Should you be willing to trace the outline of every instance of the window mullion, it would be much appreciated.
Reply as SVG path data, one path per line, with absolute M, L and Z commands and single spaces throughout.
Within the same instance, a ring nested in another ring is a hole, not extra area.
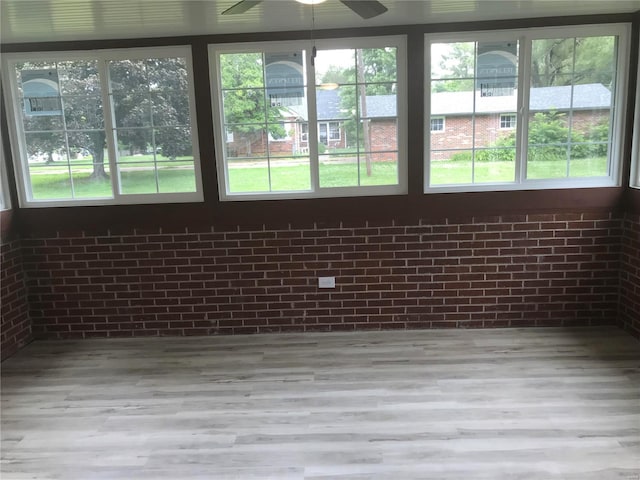
M 532 39 L 527 36 L 521 36 L 520 41 L 518 80 L 517 108 L 516 133 L 516 154 L 515 177 L 516 183 L 523 183 L 526 179 L 528 147 L 528 128 L 529 108 L 531 81 L 530 69 L 532 50 Z
M 320 190 L 319 179 L 318 133 L 319 125 L 317 122 L 317 117 L 315 67 L 309 59 L 312 54 L 312 48 L 307 48 L 307 59 L 306 63 L 307 77 L 307 121 L 308 127 L 307 131 L 308 141 L 308 145 L 310 160 L 311 187 L 312 191 L 316 192 Z
M 113 198 L 117 200 L 121 197 L 120 192 L 120 178 L 116 160 L 117 156 L 115 133 L 115 115 L 113 105 L 111 92 L 109 70 L 107 64 L 109 60 L 103 59 L 99 59 L 98 64 L 104 115 L 104 125 L 106 136 L 107 149 L 111 180 Z

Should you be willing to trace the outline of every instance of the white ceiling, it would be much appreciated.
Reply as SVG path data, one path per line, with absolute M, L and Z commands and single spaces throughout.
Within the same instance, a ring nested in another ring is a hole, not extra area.
M 307 30 L 312 27 L 311 8 L 291 0 L 266 0 L 243 15 L 223 16 L 219 14 L 239 0 L 0 0 L 1 43 L 47 41 L 179 36 L 197 34 L 215 34 Z M 364 20 L 336 0 L 329 0 L 315 7 L 315 29 L 421 24 L 449 22 L 634 12 L 640 10 L 640 0 L 380 0 L 390 9 L 386 13 L 370 20 Z

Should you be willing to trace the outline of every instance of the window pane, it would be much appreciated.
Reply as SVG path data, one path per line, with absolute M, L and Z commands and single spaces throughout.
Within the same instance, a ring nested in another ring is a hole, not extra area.
M 396 48 L 377 48 L 355 49 L 348 54 L 346 50 L 340 51 L 320 67 L 324 73 L 316 76 L 317 90 L 318 135 L 320 159 L 320 187 L 378 185 L 394 185 L 398 183 L 397 164 L 397 151 L 398 147 L 396 83 L 397 77 Z M 329 89 L 323 88 L 323 82 L 327 83 L 340 78 L 339 84 L 352 83 L 356 85 Z
M 351 49 L 336 49 L 334 50 L 318 50 L 315 61 L 316 79 L 316 85 L 323 85 L 330 86 L 333 84 L 343 85 L 356 83 L 355 54 L 355 50 Z
M 149 90 L 153 92 L 169 90 L 170 91 L 188 91 L 188 72 L 185 58 L 156 58 L 146 60 L 146 67 L 148 76 Z
M 141 194 L 158 193 L 156 168 L 154 163 L 142 162 L 128 162 L 117 165 L 120 177 L 120 189 L 122 194 Z
M 254 158 L 249 161 L 237 160 L 227 160 L 228 174 L 229 193 L 266 192 L 270 190 L 269 173 L 269 163 L 267 158 Z
M 307 91 L 304 81 L 304 50 L 258 54 L 221 54 L 221 74 L 225 143 L 225 159 L 230 193 L 308 190 L 310 186 L 310 169 L 308 137 Z
M 184 90 L 165 90 L 161 92 L 151 94 L 151 99 L 153 122 L 154 126 L 178 126 L 182 125 L 187 126 L 190 124 L 190 115 L 188 91 Z
M 384 153 L 370 153 L 368 157 L 369 162 L 367 164 L 367 154 L 360 155 L 360 185 L 393 185 L 398 183 L 397 152 L 386 152 Z
M 475 182 L 479 183 L 488 182 L 511 182 L 515 181 L 515 172 L 516 152 L 515 148 L 489 148 L 487 149 L 479 149 L 475 151 L 475 159 L 473 176 Z
M 193 161 L 193 148 L 191 138 L 191 129 L 188 127 L 176 127 L 174 128 L 168 127 L 166 128 L 158 128 L 153 131 L 153 144 L 155 148 L 152 151 L 156 153 L 158 161 L 168 160 L 175 161 Z
M 320 155 L 319 164 L 319 177 L 320 187 L 326 188 L 333 187 L 359 186 L 358 166 L 359 164 L 358 153 L 345 155 Z
M 459 79 L 448 83 L 439 83 L 440 87 L 447 89 L 441 91 L 458 91 L 471 90 L 473 81 L 465 81 L 461 79 L 471 79 L 474 77 L 475 59 L 475 42 L 458 42 L 456 43 L 433 43 L 431 46 L 431 77 L 434 79 Z
M 59 132 L 48 132 L 44 133 L 25 133 L 25 141 L 28 155 L 28 168 L 32 189 L 31 193 L 33 198 L 38 200 L 52 198 L 72 198 L 68 159 L 66 153 L 66 142 L 64 134 Z
M 110 89 L 114 94 L 123 93 L 127 95 L 144 94 L 149 91 L 149 83 L 146 62 L 143 60 L 122 60 L 118 61 L 109 61 L 109 71 Z
M 27 63 L 17 65 L 16 72 L 22 97 L 21 103 L 25 145 L 33 200 L 82 198 L 111 196 L 108 172 L 105 168 L 105 157 L 106 139 L 98 64 L 97 60 L 74 60 L 70 61 Z
M 537 111 L 529 118 L 529 155 L 528 178 L 592 177 L 608 175 L 608 155 L 610 143 L 611 114 L 613 102 L 611 87 L 615 79 L 616 40 L 614 36 L 533 40 L 531 110 Z
M 220 66 L 222 89 L 228 89 L 264 87 L 263 66 L 263 58 L 262 53 L 234 53 L 230 54 L 220 54 Z
M 62 102 L 64 106 L 64 115 L 67 129 L 72 130 L 103 129 L 104 125 L 102 103 L 101 97 L 91 96 L 67 96 L 62 98 Z
M 95 60 L 79 60 L 77 61 L 67 61 L 57 62 L 57 68 L 60 87 L 60 91 L 64 96 L 73 95 L 82 95 L 100 97 L 101 93 L 101 88 L 98 67 L 98 62 Z
M 473 150 L 448 150 L 441 151 L 435 150 L 431 152 L 430 173 L 430 185 L 463 184 L 467 184 L 472 182 L 473 178 Z
M 114 94 L 112 97 L 115 125 L 118 127 L 146 127 L 151 125 L 151 105 L 147 94 L 143 92 L 134 94 Z
M 157 164 L 158 178 L 159 189 L 160 193 L 187 192 L 196 192 L 196 186 L 195 167 L 193 162 L 184 161 L 180 162 L 162 162 Z
M 71 160 L 71 174 L 73 185 L 74 198 L 85 198 L 112 197 L 112 192 L 111 180 L 109 177 L 109 165 L 105 164 L 102 166 L 93 164 L 91 156 L 83 157 L 79 161 Z M 88 159 L 91 163 L 85 163 Z
M 280 159 L 274 158 L 270 159 L 271 187 L 271 191 L 285 191 L 308 190 L 311 188 L 309 156 L 306 157 L 299 157 L 294 160 L 287 158 Z
M 517 111 L 517 103 L 519 43 L 515 40 L 437 43 L 431 45 L 431 114 L 430 119 L 431 185 L 502 182 L 515 180 L 515 147 L 516 143 L 515 126 L 515 117 L 504 116 L 504 112 Z

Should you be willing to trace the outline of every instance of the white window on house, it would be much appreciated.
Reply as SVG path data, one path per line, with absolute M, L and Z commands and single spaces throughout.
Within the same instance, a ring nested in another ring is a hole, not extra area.
M 190 52 L 188 47 L 82 52 L 58 52 L 42 54 L 7 54 L 5 60 L 9 114 L 14 126 L 16 169 L 21 205 L 32 206 L 177 202 L 202 200 L 202 193 L 196 136 Z
M 431 119 L 446 115 L 451 117 L 444 135 L 429 135 L 425 147 L 425 192 L 539 188 L 558 188 L 612 186 L 619 184 L 625 98 L 629 24 L 605 25 L 434 35 L 425 37 L 429 60 L 426 64 L 429 93 L 426 97 L 426 115 Z
M 216 137 L 231 127 L 235 133 L 234 149 L 221 148 L 221 142 L 216 142 L 221 199 L 226 200 L 247 200 L 265 198 L 291 198 L 397 194 L 406 192 L 406 90 L 405 39 L 400 37 L 371 38 L 315 41 L 317 55 L 312 63 L 310 57 L 314 44 L 310 42 L 279 42 L 255 44 L 210 45 L 210 62 L 214 69 L 212 92 Z M 288 134 L 280 131 L 282 123 L 287 125 Z
M 341 137 L 340 133 L 341 123 L 339 122 L 329 122 L 328 124 L 329 136 L 329 140 L 335 141 L 339 141 Z
M 430 131 L 433 132 L 443 132 L 445 129 L 445 121 L 444 117 L 432 117 L 430 120 Z
M 501 114 L 500 117 L 500 128 L 503 129 L 512 129 L 516 128 L 516 118 L 517 120 L 516 114 Z

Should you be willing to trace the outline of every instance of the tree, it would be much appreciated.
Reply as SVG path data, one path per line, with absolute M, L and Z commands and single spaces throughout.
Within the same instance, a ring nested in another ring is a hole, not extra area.
M 601 83 L 611 89 L 614 76 L 615 48 L 615 37 L 611 36 L 603 37 L 569 38 L 535 40 L 533 44 L 532 59 L 532 87 L 560 86 L 575 84 Z
M 221 74 L 223 93 L 224 121 L 227 129 L 240 134 L 241 138 L 245 141 L 248 154 L 251 154 L 251 144 L 262 137 L 268 132 L 274 138 L 282 138 L 286 133 L 282 124 L 282 115 L 281 108 L 268 103 L 265 92 L 262 88 L 264 84 L 264 65 L 262 53 L 248 53 L 244 54 L 221 54 Z
M 159 151 L 170 158 L 191 153 L 191 144 L 187 70 L 183 60 L 178 58 L 162 58 L 158 59 L 112 61 L 108 63 L 113 113 L 119 147 L 133 152 Z M 51 162 L 56 151 L 65 151 L 68 145 L 70 154 L 86 150 L 92 157 L 92 172 L 90 178 L 97 179 L 107 178 L 105 163 L 106 136 L 102 100 L 102 89 L 105 82 L 100 78 L 97 61 L 80 60 L 57 63 L 63 110 L 63 116 L 27 116 L 24 123 L 27 134 L 27 147 L 30 155 L 45 154 Z M 39 65 L 23 64 L 20 70 L 37 69 Z
M 441 56 L 439 64 L 440 71 L 439 77 L 448 79 L 446 80 L 432 82 L 432 89 L 434 92 L 455 91 L 472 91 L 474 87 L 474 83 L 473 78 L 475 74 L 474 70 L 475 62 L 475 43 L 471 42 L 453 43 L 449 51 Z
M 397 72 L 396 53 L 396 48 L 386 48 L 356 49 L 354 65 L 341 69 L 334 67 L 326 72 L 322 79 L 323 83 L 340 83 L 340 106 L 342 111 L 347 113 L 348 119 L 343 123 L 347 138 L 357 139 L 359 144 L 367 153 L 365 158 L 367 169 L 367 174 L 371 176 L 371 160 L 368 153 L 370 149 L 369 126 L 366 98 L 377 95 L 391 95 L 395 93 Z M 361 133 L 357 131 L 361 126 Z

